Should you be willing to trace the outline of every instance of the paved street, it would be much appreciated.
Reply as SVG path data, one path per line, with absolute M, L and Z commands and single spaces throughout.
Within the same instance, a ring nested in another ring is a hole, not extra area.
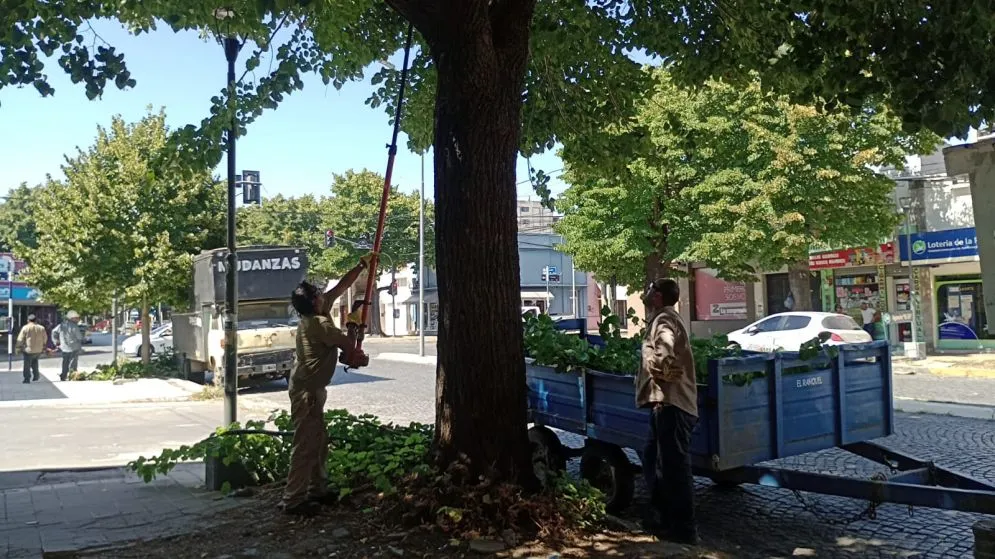
M 5 541 L 35 541 L 67 546 L 73 541 L 97 543 L 162 533 L 150 489 L 140 484 L 126 485 L 119 471 L 98 482 L 52 484 L 45 481 L 58 474 L 44 474 L 38 482 L 39 468 L 94 467 L 122 465 L 136 456 L 199 440 L 220 424 L 222 401 L 197 402 L 0 408 L 0 423 L 18 426 L 8 430 L 0 463 L 0 472 L 0 490 L 4 495 L 8 525 L 22 529 L 19 535 L 0 529 L 0 550 Z M 862 519 L 845 526 L 833 526 L 827 520 L 850 517 L 866 509 L 865 501 L 804 494 L 805 505 L 790 491 L 749 485 L 732 491 L 717 491 L 707 480 L 698 480 L 699 521 L 706 540 L 721 541 L 723 546 L 739 546 L 742 557 L 781 557 L 808 553 L 820 557 L 908 557 L 941 558 L 968 557 L 972 543 L 970 528 L 977 515 L 919 509 L 910 517 L 905 507 L 885 504 L 877 508 L 877 519 Z M 377 360 L 381 346 L 367 345 L 374 358 L 369 368 L 348 373 L 338 370 L 329 389 L 328 407 L 344 407 L 355 413 L 371 413 L 391 422 L 433 421 L 434 366 Z M 897 434 L 886 441 L 889 445 L 977 478 L 995 482 L 995 426 L 993 422 L 942 416 L 898 413 Z M 991 402 L 991 392 L 977 379 L 931 378 L 921 375 L 896 375 L 896 396 L 925 392 L 954 391 L 950 398 L 975 399 L 975 403 Z M 845 452 L 832 450 L 784 461 L 789 467 L 868 478 L 881 468 Z M 188 488 L 203 471 L 199 464 L 166 485 L 169 515 L 161 523 L 165 532 L 179 528 L 184 513 L 211 504 Z M 270 409 L 288 407 L 285 382 L 279 381 L 266 386 L 242 391 L 240 418 L 264 417 Z M 59 502 L 63 494 L 98 492 L 94 497 L 114 500 L 108 507 L 122 514 L 103 521 L 120 527 L 95 530 L 78 518 L 83 508 Z M 27 507 L 40 521 L 14 521 L 9 517 L 12 509 L 28 516 Z M 645 505 L 644 491 L 639 489 L 636 507 Z M 567 444 L 580 444 L 576 437 L 564 435 Z M 64 523 L 57 536 L 44 535 Z M 123 513 L 140 508 L 129 521 Z
M 200 402 L 175 402 L 167 404 L 108 404 L 61 407 L 54 406 L 0 407 L 0 424 L 7 426 L 3 439 L 3 451 L 0 455 L 0 472 L 62 468 L 85 468 L 121 466 L 140 455 L 156 454 L 164 448 L 188 444 L 201 440 L 223 422 L 223 404 L 221 400 Z M 250 402 L 240 408 L 240 420 L 266 417 L 266 410 L 250 407 Z
M 908 398 L 940 402 L 948 402 L 991 406 L 995 406 L 995 379 L 940 376 L 929 374 L 915 373 L 917 374 L 894 374 L 894 397 L 899 398 Z

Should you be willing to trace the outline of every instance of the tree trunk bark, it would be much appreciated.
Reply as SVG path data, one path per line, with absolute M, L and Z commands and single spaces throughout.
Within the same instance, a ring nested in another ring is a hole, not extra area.
M 472 474 L 517 482 L 529 488 L 536 487 L 526 430 L 526 389 L 520 305 L 516 209 L 516 161 L 520 144 L 522 93 L 528 54 L 528 34 L 534 0 L 512 0 L 494 3 L 477 0 L 448 2 L 429 40 L 438 75 L 434 138 L 436 240 L 439 312 L 435 447 L 441 465 L 466 457 Z
M 149 312 L 150 307 L 147 298 L 143 298 L 141 304 L 141 319 L 142 353 L 142 363 L 147 366 L 150 364 L 150 335 Z
M 789 266 L 788 274 L 789 288 L 794 300 L 794 304 L 793 311 L 812 311 L 812 303 L 811 275 L 807 261 L 797 262 Z
M 375 287 L 372 294 L 372 299 L 369 312 L 369 328 L 367 332 L 369 334 L 378 336 L 382 334 L 382 330 L 380 318 L 381 305 L 380 304 L 380 291 Z

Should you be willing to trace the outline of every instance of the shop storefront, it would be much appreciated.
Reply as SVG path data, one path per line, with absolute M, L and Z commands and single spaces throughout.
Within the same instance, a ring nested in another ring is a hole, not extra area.
M 920 233 L 911 235 L 912 247 L 911 256 L 913 266 L 919 270 L 929 267 L 931 279 L 924 287 L 929 290 L 932 305 L 924 306 L 924 310 L 930 314 L 932 328 L 930 333 L 936 349 L 974 349 L 995 348 L 995 339 L 987 333 L 987 319 L 985 311 L 975 228 L 962 228 L 958 229 Z M 903 260 L 908 260 L 909 254 L 905 239 L 900 239 L 900 250 Z
M 40 302 L 40 291 L 18 280 L 19 275 L 26 271 L 26 264 L 9 253 L 0 253 L 0 350 L 5 351 L 7 346 L 8 329 L 12 329 L 15 337 L 26 322 L 29 315 L 35 315 L 38 323 L 50 330 L 58 324 L 60 318 L 57 307 Z M 8 276 L 13 270 L 13 278 Z M 8 312 L 13 308 L 13 315 Z
M 888 287 L 889 267 L 893 266 L 895 261 L 895 243 L 885 243 L 876 248 L 852 248 L 811 254 L 809 261 L 810 270 L 822 273 L 821 287 L 824 310 L 840 312 L 859 318 L 861 305 L 865 303 L 883 312 L 888 312 Z

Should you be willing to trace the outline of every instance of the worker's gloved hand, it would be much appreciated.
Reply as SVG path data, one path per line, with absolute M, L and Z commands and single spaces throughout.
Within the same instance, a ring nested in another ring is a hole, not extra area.
M 371 251 L 365 255 L 360 258 L 360 263 L 363 268 L 370 268 L 374 256 L 379 256 L 379 253 Z
M 348 314 L 346 318 L 346 324 L 353 324 L 358 325 L 362 324 L 362 313 L 360 309 L 356 311 Z
M 340 362 L 350 368 L 357 368 L 364 367 L 369 365 L 369 356 L 360 349 L 355 349 L 351 351 L 343 351 L 340 357 Z

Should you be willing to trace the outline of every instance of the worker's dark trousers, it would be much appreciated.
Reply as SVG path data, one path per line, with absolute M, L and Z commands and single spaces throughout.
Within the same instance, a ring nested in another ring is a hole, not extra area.
M 40 354 L 35 354 L 23 353 L 23 377 L 24 381 L 39 380 L 40 376 L 39 365 L 39 358 Z
M 691 437 L 697 418 L 674 406 L 656 405 L 651 412 L 651 435 L 643 455 L 644 472 L 653 508 L 658 515 L 655 519 L 663 530 L 682 536 L 696 534 L 694 506 L 694 486 L 690 458 Z
M 75 372 L 78 368 L 78 363 L 79 351 L 73 352 L 62 352 L 62 367 L 60 379 L 64 381 L 66 380 L 70 372 Z
M 291 507 L 299 505 L 309 498 L 320 498 L 327 492 L 327 473 L 328 441 L 324 418 L 324 407 L 327 395 L 326 389 L 297 389 L 292 379 L 289 393 L 291 404 L 291 414 L 294 430 L 290 466 L 283 498 L 284 506 Z

